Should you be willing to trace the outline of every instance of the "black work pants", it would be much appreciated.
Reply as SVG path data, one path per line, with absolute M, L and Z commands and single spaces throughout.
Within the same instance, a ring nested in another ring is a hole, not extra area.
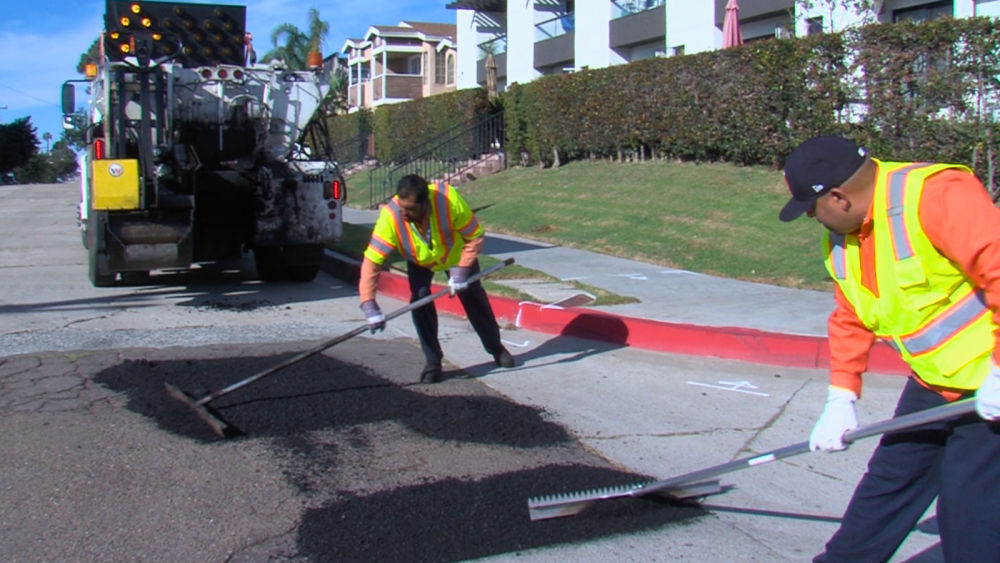
M 884 562 L 889 560 L 937 496 L 937 517 L 945 560 L 949 563 L 983 563 L 1000 562 L 1000 424 L 985 423 L 975 413 L 959 418 L 930 424 L 882 437 L 846 511 L 840 528 L 826 545 L 826 552 L 813 560 L 817 563 L 848 562 L 853 563 Z M 944 398 L 922 386 L 911 378 L 907 383 L 898 402 L 895 417 L 945 404 Z
M 495 354 L 502 350 L 499 327 L 485 291 L 479 280 L 468 285 L 466 290 L 457 294 L 470 322 L 488 353 Z M 440 363 L 444 356 L 438 339 L 438 319 L 435 304 L 432 302 L 413 311 L 412 317 L 427 363 Z M 431 283 L 435 272 L 409 261 L 407 271 L 412 303 L 431 294 Z M 480 272 L 479 263 L 477 259 L 471 268 L 470 276 Z

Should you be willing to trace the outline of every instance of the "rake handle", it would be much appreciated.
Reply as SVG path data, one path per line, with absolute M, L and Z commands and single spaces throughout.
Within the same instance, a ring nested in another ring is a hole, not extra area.
M 349 332 L 322 343 L 283 362 L 245 379 L 234 383 L 210 394 L 194 402 L 198 406 L 202 406 L 221 397 L 302 361 L 331 347 L 343 342 L 370 330 L 370 326 L 366 324 L 356 328 Z M 450 288 L 443 288 L 437 292 L 409 304 L 386 315 L 386 322 L 430 303 L 441 297 L 450 293 Z M 507 258 L 501 262 L 468 278 L 470 284 L 488 275 L 514 263 L 514 258 Z
M 669 479 L 648 484 L 633 491 L 630 496 L 644 496 L 675 487 L 713 478 L 724 474 L 805 453 L 811 450 L 807 441 L 774 450 L 766 453 L 736 460 Z M 846 444 L 869 437 L 911 428 L 924 424 L 943 420 L 972 413 L 975 409 L 975 398 L 966 399 L 867 425 L 845 433 L 842 441 Z

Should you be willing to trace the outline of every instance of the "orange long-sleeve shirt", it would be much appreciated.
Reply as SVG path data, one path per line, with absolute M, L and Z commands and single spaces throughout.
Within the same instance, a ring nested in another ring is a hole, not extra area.
M 919 220 L 929 240 L 940 253 L 954 262 L 976 285 L 984 290 L 986 301 L 992 312 L 994 322 L 1000 325 L 1000 211 L 993 203 L 980 181 L 973 175 L 957 170 L 945 170 L 928 179 L 921 194 Z M 831 355 L 831 385 L 853 391 L 860 398 L 863 372 L 867 370 L 870 350 L 877 337 L 863 325 L 849 301 L 837 285 L 835 289 L 836 307 L 829 320 L 828 326 Z M 877 296 L 872 210 L 870 208 L 859 233 L 862 284 Z M 950 400 L 957 398 L 959 393 L 946 389 L 934 388 Z M 994 344 L 993 358 L 1000 363 L 1000 345 Z M 995 330 L 994 339 L 1000 337 Z

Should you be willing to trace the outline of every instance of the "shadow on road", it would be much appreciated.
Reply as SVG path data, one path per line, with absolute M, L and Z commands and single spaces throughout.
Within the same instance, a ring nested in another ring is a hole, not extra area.
M 315 280 L 307 283 L 281 282 L 264 282 L 257 280 L 253 270 L 239 264 L 209 264 L 196 269 L 157 271 L 145 283 L 93 289 L 102 295 L 92 297 L 12 305 L 0 305 L 0 315 L 53 311 L 133 309 L 163 304 L 163 300 L 174 301 L 175 306 L 217 310 L 248 311 L 271 307 L 281 307 L 295 303 L 305 303 L 352 295 L 356 291 L 344 282 L 322 274 Z
M 511 345 L 506 346 L 515 357 L 515 368 L 503 369 L 504 373 L 529 370 L 552 365 L 574 363 L 596 355 L 626 347 L 629 333 L 627 325 L 618 317 L 582 312 L 563 328 L 559 336 L 548 340 L 535 348 L 519 354 L 517 346 Z M 443 379 L 458 377 L 481 377 L 501 369 L 492 360 L 460 370 L 448 370 L 443 375 Z M 560 356 L 558 360 L 542 361 L 546 358 Z

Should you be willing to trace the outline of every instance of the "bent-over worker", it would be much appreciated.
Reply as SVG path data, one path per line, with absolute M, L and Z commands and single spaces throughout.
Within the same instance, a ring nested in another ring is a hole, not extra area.
M 996 341 L 1000 310 L 1000 212 L 969 168 L 960 165 L 880 161 L 871 157 L 854 142 L 836 135 L 805 140 L 787 159 L 784 176 L 793 196 L 779 215 L 786 222 L 804 214 L 826 226 L 822 247 L 829 273 L 835 281 L 835 308 L 828 325 L 832 380 L 825 407 L 809 438 L 812 450 L 844 450 L 843 434 L 859 426 L 854 403 L 861 397 L 863 372 L 867 371 L 870 348 L 881 338 L 897 350 L 913 371 L 896 405 L 897 417 L 975 395 L 977 414 L 883 436 L 837 530 L 815 562 L 888 562 L 935 498 L 942 548 L 947 562 L 1000 562 L 1000 424 L 982 422 L 1000 420 L 1000 349 Z
M 407 271 L 412 303 L 431 294 L 431 283 L 435 272 L 445 270 L 449 276 L 448 285 L 453 295 L 457 295 L 473 327 L 487 352 L 493 356 L 496 365 L 507 368 L 514 367 L 514 359 L 501 342 L 499 327 L 484 289 L 478 280 L 470 284 L 466 280 L 480 271 L 478 256 L 484 242 L 484 230 L 465 201 L 455 189 L 447 184 L 429 184 L 419 175 L 409 175 L 399 179 L 396 195 L 382 208 L 364 256 L 359 285 L 362 309 L 373 331 L 385 329 L 385 317 L 375 300 L 380 270 L 391 251 L 396 250 L 407 260 Z M 443 353 L 438 338 L 438 316 L 433 302 L 412 311 L 412 317 L 426 361 L 420 377 L 424 383 L 438 382 L 441 378 Z

